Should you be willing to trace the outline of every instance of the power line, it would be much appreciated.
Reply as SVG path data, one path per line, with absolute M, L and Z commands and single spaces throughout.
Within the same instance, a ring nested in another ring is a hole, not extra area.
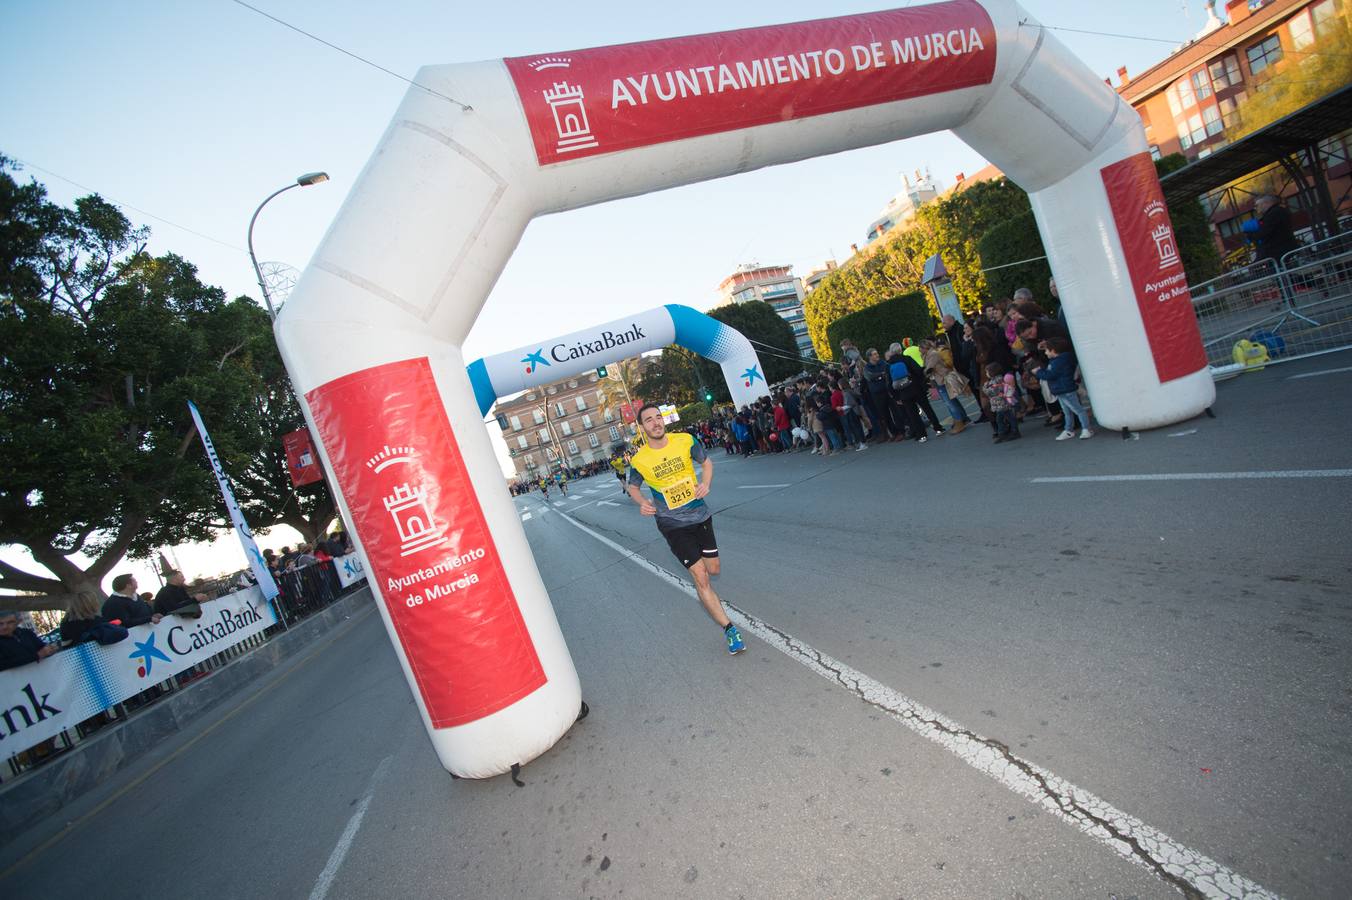
M 53 171 L 16 157 L 14 161 L 27 168 L 35 170 L 89 192 L 103 197 L 116 205 L 127 208 L 172 227 L 247 255 L 247 251 L 243 248 L 179 224 L 131 204 L 118 200 L 95 189 Z
M 1199 47 L 1211 49 L 1225 49 L 1229 44 L 1222 42 L 1210 42 L 1199 39 L 1188 39 L 1164 38 L 1140 35 L 1107 32 L 1050 25 L 1039 23 L 1039 27 L 1049 30 L 1088 35 L 1118 38 L 1168 44 L 1183 47 Z M 1323 55 L 1334 56 L 1348 56 L 1347 52 L 1336 52 L 1312 50 L 1299 50 L 1282 48 L 1284 53 L 1317 56 Z M 1021 26 L 1029 24 L 1027 19 L 1019 21 Z
M 355 53 L 317 36 L 241 0 L 231 0 L 235 3 L 295 32 L 326 46 L 362 63 L 456 105 L 466 112 L 472 111 L 472 107 L 382 66 Z

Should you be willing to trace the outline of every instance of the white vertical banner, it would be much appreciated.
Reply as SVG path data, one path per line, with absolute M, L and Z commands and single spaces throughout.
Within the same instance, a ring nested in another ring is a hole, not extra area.
M 269 601 L 278 595 L 279 591 L 253 536 L 244 519 L 199 412 L 194 403 L 189 401 L 189 408 L 214 471 L 233 525 L 243 548 L 251 570 L 265 599 Z

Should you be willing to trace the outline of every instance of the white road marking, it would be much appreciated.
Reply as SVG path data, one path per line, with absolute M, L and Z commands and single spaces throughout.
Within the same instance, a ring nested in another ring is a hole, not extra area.
M 1342 373 L 1352 371 L 1352 367 L 1343 367 L 1334 369 L 1311 372 L 1289 376 L 1284 380 L 1294 380 L 1320 376 L 1322 375 Z
M 1352 477 L 1352 469 L 1329 469 L 1325 470 L 1286 470 L 1230 472 L 1170 473 L 1085 476 L 1044 477 L 1029 479 L 1030 483 L 1038 484 L 1061 483 L 1149 481 L 1224 480 L 1249 479 L 1322 478 Z
M 367 790 L 334 849 L 324 869 L 320 874 L 310 895 L 310 900 L 321 900 L 325 897 L 355 838 L 368 807 L 373 797 L 377 784 L 391 764 L 393 757 L 388 755 L 377 767 L 373 774 Z
M 949 750 L 967 764 L 1109 847 L 1126 859 L 1152 871 L 1177 888 L 1182 881 L 1208 898 L 1277 898 L 1275 894 L 1052 773 L 1011 753 L 1005 745 L 989 740 L 936 711 L 930 709 L 741 610 L 731 606 L 728 616 L 739 626 L 809 670 L 859 696 L 866 703 L 882 710 L 911 730 Z M 564 514 L 564 519 L 632 562 L 663 579 L 693 599 L 698 599 L 692 584 Z
M 620 504 L 616 502 L 607 500 L 597 500 L 597 505 L 605 506 L 618 507 Z
M 597 493 L 596 489 L 583 489 L 583 493 L 590 495 Z
M 1191 429 L 1168 434 L 1168 437 L 1179 437 L 1186 436 L 1198 433 L 1198 429 Z
M 522 521 L 531 520 L 533 517 L 531 512 L 527 511 L 522 512 L 520 517 Z
M 779 484 L 747 485 L 739 485 L 737 489 L 773 489 L 789 487 L 792 485 L 788 483 L 783 483 Z

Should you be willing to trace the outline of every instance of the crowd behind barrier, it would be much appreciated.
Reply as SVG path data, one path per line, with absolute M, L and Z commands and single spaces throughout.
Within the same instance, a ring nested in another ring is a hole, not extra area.
M 280 593 L 272 600 L 268 626 L 183 670 L 153 684 L 137 694 L 117 702 L 39 744 L 7 755 L 7 767 L 0 779 L 6 781 L 67 752 L 97 732 L 129 718 L 253 650 L 300 621 L 320 611 L 361 586 L 365 579 L 358 557 L 352 553 L 345 536 L 339 533 L 313 547 L 303 544 L 293 551 L 286 547 L 282 555 L 272 554 L 268 562 Z M 213 622 L 219 599 L 233 599 L 252 586 L 252 575 L 246 570 L 232 577 L 194 582 L 186 589 L 192 591 L 191 600 L 176 610 L 154 616 L 157 624 L 166 614 L 186 629 Z M 136 650 L 124 627 L 100 620 L 100 626 L 109 628 L 96 636 L 83 633 L 73 640 L 70 627 L 56 629 L 42 636 L 20 626 L 13 632 L 38 644 L 37 660 L 6 670 L 26 674 L 18 670 L 51 665 L 50 658 L 63 651 L 72 651 L 87 641 Z M 0 635 L 10 629 L 14 616 L 9 623 L 0 623 Z M 9 713 L 16 721 L 20 713 L 10 708 Z

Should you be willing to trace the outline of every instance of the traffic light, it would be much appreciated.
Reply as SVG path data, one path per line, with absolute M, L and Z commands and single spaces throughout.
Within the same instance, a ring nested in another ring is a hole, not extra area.
M 599 366 L 596 371 L 598 378 L 607 378 L 607 367 L 603 366 Z
M 704 401 L 711 404 L 713 403 L 714 397 L 712 391 L 706 388 L 704 392 Z

